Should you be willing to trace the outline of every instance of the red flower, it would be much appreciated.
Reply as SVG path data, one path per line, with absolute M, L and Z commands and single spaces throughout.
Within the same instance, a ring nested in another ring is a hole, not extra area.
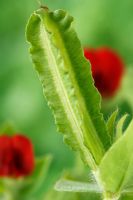
M 0 136 L 0 176 L 17 177 L 26 176 L 31 174 L 34 168 L 34 158 L 33 147 L 31 141 L 26 137 L 22 135 L 15 135 L 12 137 L 8 137 L 10 136 L 2 135 L 4 136 Z
M 124 71 L 124 66 L 123 62 L 121 58 L 117 53 L 110 49 L 105 47 L 105 48 L 92 49 L 86 48 L 84 50 L 84 54 L 86 58 L 90 61 L 92 68 L 92 74 L 94 79 L 95 85 L 103 97 L 110 97 L 114 96 L 120 85 Z
M 0 176 L 9 176 L 11 174 L 11 170 L 10 165 L 12 161 L 12 152 L 11 141 L 10 137 L 9 137 L 5 135 L 1 136 L 0 137 Z

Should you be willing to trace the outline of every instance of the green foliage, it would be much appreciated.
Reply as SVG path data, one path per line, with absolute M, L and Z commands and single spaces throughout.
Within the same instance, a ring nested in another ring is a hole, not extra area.
M 107 152 L 100 165 L 99 170 L 102 181 L 106 190 L 111 192 L 114 194 L 119 194 L 124 191 L 125 188 L 130 184 L 131 184 L 133 176 L 133 167 L 132 169 L 133 161 L 132 153 L 133 151 L 133 133 L 132 135 L 133 127 L 133 121 L 132 121 L 126 131 L 124 135 L 120 137 L 120 139 L 115 143 L 113 145 L 108 152 Z
M 116 140 L 120 138 L 123 134 L 124 123 L 127 118 L 128 115 L 126 113 L 125 115 L 121 117 L 121 118 L 118 122 L 116 128 L 116 133 L 115 138 Z
M 107 122 L 107 126 L 111 141 L 113 144 L 115 133 L 115 128 L 116 120 L 118 113 L 118 108 L 117 110 L 113 112 L 111 116 L 109 118 Z
M 133 126 L 133 120 L 124 132 L 124 124 L 126 117 L 126 115 L 121 118 L 116 125 L 116 120 L 118 112 L 118 109 L 112 114 L 106 124 L 105 123 L 100 110 L 101 99 L 99 94 L 94 85 L 89 64 L 84 57 L 82 49 L 78 38 L 73 28 L 72 23 L 73 19 L 69 14 L 62 10 L 58 10 L 51 12 L 48 8 L 44 7 L 33 13 L 28 22 L 26 33 L 27 39 L 30 44 L 30 50 L 31 56 L 40 80 L 42 84 L 44 93 L 49 106 L 53 112 L 58 131 L 64 134 L 64 141 L 74 150 L 78 150 L 81 154 L 84 160 L 91 168 L 98 184 L 90 183 L 77 182 L 70 180 L 60 180 L 56 185 L 56 189 L 59 191 L 80 192 L 88 192 L 89 196 L 92 192 L 101 193 L 105 200 L 117 200 L 126 196 L 132 193 L 132 176 L 133 172 L 132 167 L 133 161 L 132 156 L 133 146 L 132 142 L 133 138 L 132 134 Z M 73 196 L 70 195 L 70 199 L 77 198 L 76 194 Z M 65 198 L 63 193 L 58 199 Z M 100 198 L 101 195 L 97 197 Z
M 13 120 L 23 133 L 27 134 L 31 137 L 35 147 L 36 155 L 42 155 L 46 152 L 52 152 L 55 158 L 51 176 L 51 171 L 49 177 L 59 173 L 60 169 L 64 167 L 72 166 L 73 154 L 62 144 L 60 134 L 59 136 L 55 134 L 55 127 L 49 110 L 46 104 L 43 104 L 43 100 L 40 85 L 31 67 L 31 64 L 26 49 L 24 33 L 24 29 L 26 21 L 30 13 L 38 7 L 36 0 L 25 0 L 21 1 L 11 0 L 1 0 L 0 5 L 1 9 L 0 16 L 1 31 L 0 32 L 1 53 L 0 64 L 1 68 L 0 77 L 0 102 L 1 108 L 0 121 L 2 122 L 9 119 Z M 125 63 L 131 64 L 130 71 L 126 73 L 126 78 L 123 94 L 120 98 L 117 103 L 114 104 L 110 112 L 114 111 L 114 106 L 119 103 L 120 111 L 122 110 L 121 116 L 126 113 L 130 113 L 130 105 L 133 106 L 132 102 L 133 96 L 132 90 L 133 80 L 131 72 L 132 71 L 133 53 L 133 14 L 132 10 L 133 0 L 111 0 L 107 1 L 103 0 L 78 0 L 69 0 L 65 1 L 59 0 L 41 0 L 53 9 L 61 8 L 69 11 L 76 19 L 76 29 L 83 45 L 93 47 L 104 45 L 112 47 L 118 51 L 124 58 Z M 71 195 L 65 193 L 62 199 L 66 198 Z M 129 199 L 133 199 L 131 195 Z M 80 198 L 83 200 L 85 197 Z M 125 99 L 127 100 L 125 101 L 121 103 Z M 56 197 L 54 196 L 50 200 Z
M 33 14 L 30 19 L 27 28 L 27 39 L 31 45 L 30 52 L 37 71 L 41 80 L 46 98 L 51 109 L 53 110 L 58 130 L 64 134 L 64 139 L 72 148 L 80 151 L 86 163 L 94 169 L 96 164 L 99 164 L 105 152 L 109 147 L 110 143 L 103 117 L 100 111 L 100 98 L 99 94 L 95 88 L 94 85 L 91 74 L 90 66 L 83 56 L 83 52 L 79 41 L 72 25 L 73 18 L 63 11 L 59 10 L 52 12 L 46 9 L 40 9 Z

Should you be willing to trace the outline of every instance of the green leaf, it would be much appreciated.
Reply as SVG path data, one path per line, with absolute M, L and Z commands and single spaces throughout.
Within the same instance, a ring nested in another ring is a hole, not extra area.
M 116 134 L 115 138 L 116 140 L 120 138 L 123 134 L 123 131 L 124 123 L 127 118 L 128 114 L 125 114 L 125 115 L 121 117 L 121 118 L 118 122 L 116 128 Z
M 111 141 L 113 144 L 115 132 L 115 128 L 116 118 L 118 114 L 118 108 L 117 110 L 113 112 L 111 116 L 109 118 L 107 122 L 107 126 L 109 135 L 110 135 Z
M 98 188 L 97 184 L 84 182 L 80 182 L 69 180 L 62 179 L 58 181 L 55 186 L 55 190 L 59 191 L 70 192 L 88 192 L 101 193 L 101 191 L 99 187 Z
M 58 131 L 64 134 L 64 139 L 73 149 L 81 152 L 85 162 L 94 169 L 96 169 L 96 165 L 99 164 L 105 152 L 109 147 L 110 141 L 103 118 L 100 112 L 100 96 L 93 83 L 91 72 L 90 65 L 83 55 L 83 51 L 81 45 L 72 25 L 73 18 L 69 14 L 62 10 L 58 10 L 51 12 L 47 9 L 40 9 L 31 16 L 27 26 L 27 39 L 31 45 L 30 51 L 33 62 L 38 73 L 43 86 L 44 93 L 49 105 L 53 112 L 58 129 Z
M 100 165 L 99 170 L 100 177 L 104 186 L 105 190 L 110 192 L 114 194 L 120 193 L 128 186 L 132 183 L 133 183 L 133 139 L 133 121 L 132 121 L 127 129 L 124 134 L 119 140 L 115 143 L 114 144 L 105 155 Z

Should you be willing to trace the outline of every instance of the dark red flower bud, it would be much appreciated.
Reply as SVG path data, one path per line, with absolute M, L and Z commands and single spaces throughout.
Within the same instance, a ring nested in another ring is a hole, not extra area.
M 34 168 L 34 156 L 33 147 L 31 142 L 26 136 L 20 135 L 15 135 L 12 137 L 8 137 L 10 136 L 2 135 L 4 136 L 0 136 L 0 176 L 17 177 L 30 175 L 32 172 Z
M 13 156 L 13 166 L 12 164 L 13 175 L 17 177 L 20 176 L 30 175 L 34 168 L 34 158 L 33 147 L 31 141 L 26 137 L 22 135 L 16 135 L 13 137 L 12 138 Z
M 9 137 L 5 135 L 1 136 L 0 137 L 0 176 L 9 176 L 11 173 L 11 167 L 10 167 L 12 160 L 12 150 L 11 141 L 10 137 Z
M 85 48 L 84 50 L 84 54 L 86 58 L 90 61 L 92 69 L 92 74 L 94 79 L 95 85 L 103 97 L 105 97 L 105 98 L 114 96 L 116 92 L 120 86 L 122 78 L 124 71 L 124 64 L 121 58 L 117 53 L 110 49 L 105 47 L 106 48 L 101 48 L 95 49 Z

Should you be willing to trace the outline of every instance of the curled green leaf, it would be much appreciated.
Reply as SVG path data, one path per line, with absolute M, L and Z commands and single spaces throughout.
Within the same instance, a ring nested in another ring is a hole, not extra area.
M 107 122 L 107 126 L 109 135 L 112 143 L 113 143 L 115 134 L 115 127 L 116 119 L 118 114 L 118 110 L 119 109 L 115 110 L 109 118 Z
M 120 138 L 123 134 L 123 129 L 124 123 L 128 116 L 128 114 L 125 114 L 125 115 L 121 117 L 121 118 L 118 122 L 116 128 L 116 134 L 115 138 L 116 140 Z
M 90 65 L 84 57 L 82 48 L 76 33 L 74 30 L 72 25 L 73 19 L 69 14 L 62 10 L 57 10 L 52 12 L 43 8 L 33 13 L 29 20 L 26 33 L 27 39 L 31 46 L 30 51 L 33 62 L 38 73 L 43 86 L 44 93 L 49 105 L 53 112 L 58 129 L 58 131 L 64 134 L 64 138 L 67 143 L 72 149 L 77 150 L 82 154 L 83 159 L 92 169 L 96 169 L 106 151 L 110 145 L 110 139 L 107 133 L 106 126 L 101 113 L 100 112 L 100 96 L 96 88 L 95 88 L 91 73 Z

